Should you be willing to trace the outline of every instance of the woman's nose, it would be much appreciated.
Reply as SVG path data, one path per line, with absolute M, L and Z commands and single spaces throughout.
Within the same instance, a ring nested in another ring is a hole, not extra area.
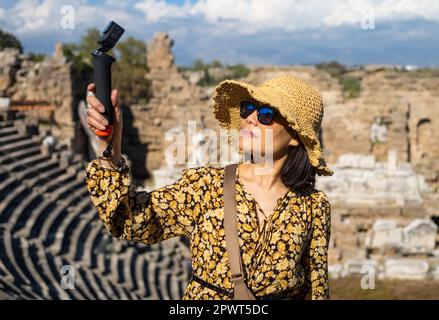
M 257 114 L 257 110 L 255 110 L 247 117 L 246 121 L 256 126 L 258 123 Z

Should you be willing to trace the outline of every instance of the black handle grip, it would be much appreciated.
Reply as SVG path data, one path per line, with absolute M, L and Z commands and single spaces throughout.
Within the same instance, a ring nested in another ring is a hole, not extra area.
M 112 126 L 114 122 L 114 109 L 111 100 L 111 68 L 112 64 L 115 60 L 114 58 L 103 52 L 98 50 L 92 51 L 94 72 L 95 94 L 96 98 L 104 105 L 105 111 L 103 115 L 108 121 L 109 123 L 108 127 Z

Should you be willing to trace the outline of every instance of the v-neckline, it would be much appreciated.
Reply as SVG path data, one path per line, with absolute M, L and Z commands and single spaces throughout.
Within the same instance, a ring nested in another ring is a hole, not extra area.
M 287 197 L 290 193 L 291 191 L 289 188 L 282 196 L 278 198 L 273 210 L 269 215 L 265 215 L 265 213 L 260 206 L 251 192 L 245 187 L 244 183 L 240 180 L 239 171 L 239 165 L 243 162 L 239 162 L 237 166 L 235 175 L 236 181 L 241 187 L 244 192 L 245 193 L 250 197 L 254 205 L 256 211 L 255 214 L 257 219 L 258 227 L 258 232 L 260 235 L 263 231 L 266 224 L 267 220 L 271 220 L 274 214 L 278 209 L 280 205 Z M 257 212 L 258 208 L 257 207 L 262 211 L 262 213 L 265 217 L 263 225 L 260 224 L 260 220 Z

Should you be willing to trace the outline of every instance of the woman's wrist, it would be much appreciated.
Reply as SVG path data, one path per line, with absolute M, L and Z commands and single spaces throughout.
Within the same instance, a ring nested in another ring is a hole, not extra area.
M 99 157 L 98 157 L 100 161 L 101 165 L 102 166 L 107 169 L 113 169 L 117 167 L 117 164 L 119 160 L 116 161 L 114 157 L 112 155 L 110 158 L 106 158 L 106 157 L 101 156 Z
M 98 159 L 101 166 L 106 169 L 114 171 L 117 171 L 121 173 L 125 173 L 129 172 L 129 168 L 126 160 L 122 155 L 118 156 L 113 155 L 109 158 L 103 156 L 99 156 Z
M 113 163 L 114 164 L 115 164 L 120 160 L 121 156 L 121 148 L 118 146 L 113 144 L 111 147 L 111 150 L 107 150 L 112 152 L 110 158 Z M 105 152 L 109 146 L 109 143 L 101 142 L 100 141 L 99 147 L 98 156 L 102 155 L 105 156 Z

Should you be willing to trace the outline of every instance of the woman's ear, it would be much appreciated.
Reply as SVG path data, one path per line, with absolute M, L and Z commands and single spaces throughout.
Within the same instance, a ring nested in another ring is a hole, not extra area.
M 291 137 L 291 141 L 290 139 L 289 145 L 294 147 L 298 146 L 300 141 L 299 142 L 299 137 L 297 133 L 298 132 L 293 131 L 290 133 Z
M 299 145 L 299 140 L 298 142 L 297 138 L 291 138 L 290 143 L 289 141 L 289 145 L 295 147 Z

